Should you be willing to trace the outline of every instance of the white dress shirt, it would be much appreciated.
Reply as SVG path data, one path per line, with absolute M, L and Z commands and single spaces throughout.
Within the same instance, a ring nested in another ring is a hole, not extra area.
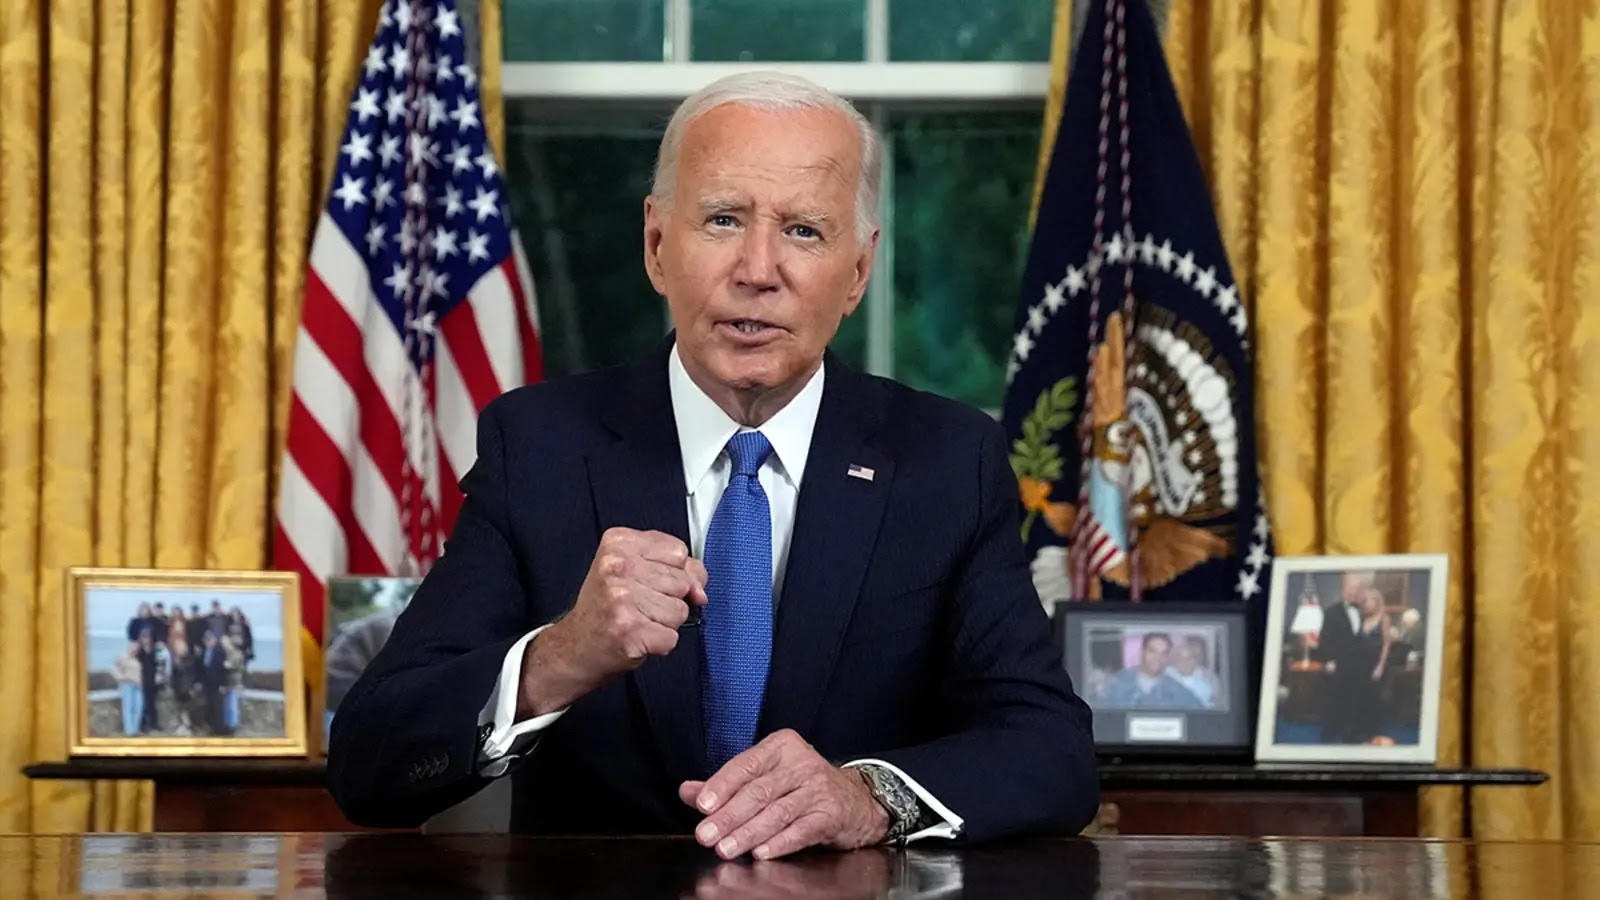
M 674 345 L 669 356 L 669 387 L 683 463 L 691 554 L 703 559 L 706 534 L 713 514 L 730 477 L 732 462 L 724 447 L 740 431 L 761 430 L 774 449 L 757 474 L 767 497 L 772 518 L 773 588 L 774 606 L 780 601 L 800 486 L 823 393 L 824 372 L 822 367 L 787 405 L 756 429 L 745 428 L 733 420 L 691 380 Z M 539 733 L 560 718 L 565 708 L 516 723 L 515 708 L 525 647 L 546 625 L 525 635 L 507 652 L 500 676 L 479 716 L 480 728 L 491 728 L 479 754 L 482 775 L 494 778 L 506 773 L 512 761 L 533 749 Z M 846 767 L 871 763 L 883 767 L 901 779 L 943 822 L 910 836 L 911 840 L 927 837 L 956 837 L 964 821 L 898 768 L 880 759 L 851 760 Z

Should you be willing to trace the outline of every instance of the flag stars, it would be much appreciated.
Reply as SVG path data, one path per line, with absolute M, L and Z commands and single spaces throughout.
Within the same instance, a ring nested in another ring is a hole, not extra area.
M 391 89 L 387 93 L 385 105 L 386 120 L 391 124 L 404 120 L 406 113 L 406 99 L 403 92 Z
M 1034 343 L 1031 337 L 1024 331 L 1017 333 L 1014 339 L 1014 352 L 1017 359 L 1021 361 L 1026 361 L 1029 354 L 1033 348 Z
M 427 139 L 426 135 L 419 133 L 414 133 L 409 136 L 408 143 L 408 148 L 411 164 L 420 166 L 425 163 L 434 166 L 438 166 L 437 145 Z
M 1258 513 L 1253 531 L 1254 535 L 1263 541 L 1267 540 L 1270 534 L 1270 525 L 1265 513 Z
M 1194 276 L 1196 271 L 1196 267 L 1192 253 L 1185 253 L 1184 256 L 1177 261 L 1177 277 L 1185 283 L 1189 283 Z
M 385 228 L 383 222 L 375 222 L 368 231 L 366 235 L 366 241 L 370 255 L 377 256 L 381 251 L 386 243 Z
M 387 72 L 384 51 L 374 44 L 369 50 L 367 57 L 363 64 L 366 77 L 370 77 Z
M 412 289 L 410 270 L 409 265 L 396 263 L 393 267 L 392 274 L 383 281 L 384 285 L 388 287 L 398 296 L 403 298 L 410 296 Z
M 1035 334 L 1041 333 L 1046 323 L 1046 317 L 1043 310 L 1040 306 L 1036 305 L 1028 308 L 1028 328 Z
M 1264 566 L 1270 559 L 1264 542 L 1256 542 L 1251 544 L 1251 550 L 1246 560 L 1247 565 L 1254 570 L 1258 570 Z
M 492 178 L 500 171 L 488 148 L 483 153 L 476 157 L 474 161 L 482 171 L 482 175 L 485 180 Z
M 1241 571 L 1239 577 L 1236 590 L 1243 600 L 1248 600 L 1260 591 L 1257 573 Z
M 422 273 L 421 288 L 424 299 L 429 295 L 434 295 L 444 299 L 448 295 L 447 282 L 449 278 L 449 273 L 436 271 L 430 267 L 425 266 Z
M 389 179 L 379 178 L 376 183 L 372 193 L 374 209 L 380 211 L 396 203 L 392 195 L 394 184 Z
M 499 216 L 498 201 L 498 191 L 486 190 L 480 186 L 477 190 L 475 198 L 467 204 L 477 215 L 477 221 L 481 223 L 490 216 Z
M 1126 257 L 1127 248 L 1120 233 L 1113 235 L 1111 239 L 1106 245 L 1106 252 L 1107 262 L 1114 264 L 1125 261 Z
M 456 121 L 458 129 L 465 131 L 479 126 L 477 103 L 467 101 L 464 96 L 457 98 L 457 108 L 449 114 L 450 118 Z
M 378 101 L 378 91 L 358 87 L 358 95 L 356 100 L 352 102 L 350 109 L 357 114 L 359 123 L 365 124 L 368 119 L 382 114 L 382 109 Z
M 341 176 L 341 186 L 333 193 L 336 199 L 343 201 L 345 211 L 349 211 L 356 204 L 364 205 L 367 203 L 364 186 L 365 178 L 353 178 L 349 176 Z
M 1084 271 L 1073 267 L 1068 266 L 1065 282 L 1067 291 L 1074 297 L 1087 288 L 1087 279 Z
M 389 61 L 391 72 L 398 78 L 409 76 L 411 64 L 410 56 L 404 45 L 398 43 L 393 46 Z M 401 9 L 405 11 L 406 7 L 402 5 Z
M 473 262 L 490 259 L 488 248 L 489 235 L 478 233 L 474 230 L 469 229 L 466 247 L 469 260 Z
M 464 146 L 457 142 L 453 142 L 453 148 L 446 158 L 451 166 L 452 175 L 473 169 L 473 162 L 469 147 Z
M 1066 299 L 1061 286 L 1055 283 L 1045 284 L 1045 295 L 1042 302 L 1046 309 L 1052 314 L 1057 312 L 1064 304 Z
M 1238 335 L 1243 337 L 1248 329 L 1248 321 L 1242 306 L 1235 309 L 1230 321 Z
M 428 92 L 425 96 L 425 103 L 427 110 L 427 128 L 431 130 L 435 128 L 447 118 L 445 104 L 435 95 Z
M 1204 297 L 1209 299 L 1217 285 L 1215 267 L 1209 267 L 1197 273 L 1194 279 L 1193 288 Z
M 1163 271 L 1170 271 L 1176 255 L 1172 250 L 1170 240 L 1164 240 L 1160 247 L 1156 251 L 1157 263 Z
M 1155 264 L 1157 249 L 1152 237 L 1154 236 L 1147 234 L 1142 242 L 1140 246 L 1140 254 L 1143 262 L 1146 266 Z
M 402 255 L 410 255 L 417 244 L 416 223 L 409 215 L 402 224 L 399 240 Z
M 435 76 L 436 82 L 445 82 L 455 80 L 455 68 L 452 57 L 448 55 L 442 55 Z
M 436 202 L 445 208 L 445 215 L 447 219 L 455 217 L 461 213 L 464 208 L 460 191 L 453 185 L 447 184 L 445 188 L 445 196 Z
M 477 79 L 475 73 L 470 65 L 463 63 L 457 65 L 455 69 L 456 75 L 461 78 L 465 87 L 470 88 L 475 87 Z
M 1006 381 L 1008 385 L 1012 382 L 1014 378 L 1020 371 L 1020 366 L 1015 358 L 1008 359 L 1006 374 Z
M 442 260 L 459 253 L 456 233 L 441 227 L 435 229 L 431 243 L 435 254 L 436 259 Z
M 435 13 L 434 24 L 438 31 L 441 39 L 452 37 L 461 34 L 458 15 L 454 10 L 442 8 Z
M 1225 314 L 1232 312 L 1238 302 L 1237 287 L 1233 285 L 1228 285 L 1218 288 L 1214 301 L 1219 310 Z
M 372 136 L 358 132 L 352 130 L 346 143 L 341 148 L 341 153 L 349 158 L 350 164 L 354 166 L 373 159 L 374 155 L 371 149 Z
M 408 0 L 399 0 L 396 4 L 397 8 L 395 16 L 399 28 L 402 32 L 410 29 L 413 21 L 412 12 Z
M 392 166 L 404 157 L 400 149 L 401 138 L 397 135 L 385 135 L 381 141 L 378 153 L 384 166 Z

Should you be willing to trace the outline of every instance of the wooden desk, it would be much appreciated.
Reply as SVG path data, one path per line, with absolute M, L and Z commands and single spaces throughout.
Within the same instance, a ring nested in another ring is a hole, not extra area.
M 1173 762 L 1159 765 L 1107 762 L 1100 765 L 1103 807 L 1097 833 L 1159 835 L 1171 834 L 1413 837 L 1418 834 L 1417 789 L 1428 786 L 1533 786 L 1548 780 L 1544 773 L 1520 769 L 1437 769 L 1397 766 L 1211 765 Z M 343 818 L 324 787 L 326 769 L 321 761 L 134 759 L 95 758 L 28 766 L 24 773 L 35 778 L 154 780 L 156 787 L 154 826 L 155 831 L 345 831 L 355 827 Z
M 881 896 L 995 898 L 1358 896 L 1369 898 L 1589 897 L 1600 878 L 1600 844 L 1208 838 L 1114 838 L 1011 842 L 966 849 L 926 845 L 902 851 L 875 849 L 847 853 L 817 853 L 758 865 L 746 860 L 725 863 L 687 839 L 605 839 L 302 833 L 238 835 L 93 835 L 0 837 L 0 895 L 11 897 L 72 895 L 346 897 L 447 897 L 532 896 L 550 898 L 690 897 L 711 900 L 748 897 L 864 898 Z

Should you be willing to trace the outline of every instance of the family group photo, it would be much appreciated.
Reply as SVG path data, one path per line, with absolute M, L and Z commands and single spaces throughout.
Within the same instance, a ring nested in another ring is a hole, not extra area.
M 89 738 L 226 739 L 276 738 L 286 735 L 283 596 L 272 590 L 207 590 L 182 587 L 91 585 L 82 590 L 85 733 Z

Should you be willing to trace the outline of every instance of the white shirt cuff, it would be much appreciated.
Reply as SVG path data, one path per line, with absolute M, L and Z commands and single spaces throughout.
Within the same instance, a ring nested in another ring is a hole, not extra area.
M 881 767 L 891 773 L 909 787 L 924 804 L 944 821 L 909 835 L 906 840 L 910 842 L 926 838 L 942 838 L 953 839 L 958 837 L 965 821 L 941 802 L 902 770 L 892 764 L 882 760 L 869 758 L 850 761 L 844 764 L 846 768 L 869 764 Z
M 515 760 L 528 752 L 536 745 L 539 734 L 562 716 L 566 708 L 518 722 L 515 718 L 523 658 L 527 644 L 548 626 L 542 626 L 525 635 L 508 650 L 503 662 L 500 675 L 479 715 L 478 727 L 491 726 L 488 735 L 480 744 L 478 758 L 481 776 L 496 778 L 504 774 Z

